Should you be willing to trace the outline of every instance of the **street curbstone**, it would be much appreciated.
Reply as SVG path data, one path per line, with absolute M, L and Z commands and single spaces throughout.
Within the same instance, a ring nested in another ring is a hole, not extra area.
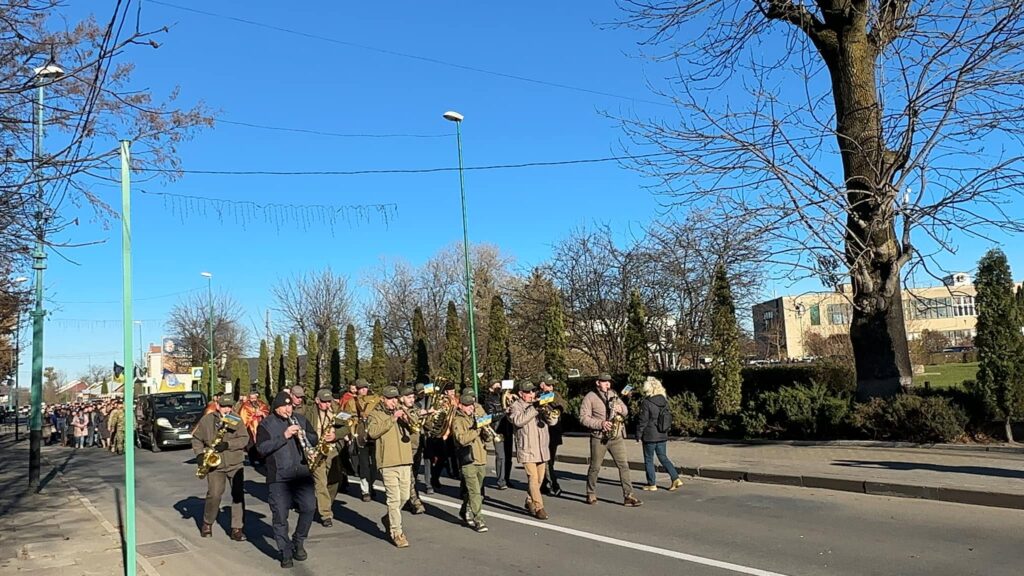
M 936 488 L 931 486 L 915 485 L 869 481 L 864 481 L 864 487 L 865 493 L 873 495 L 935 500 L 937 495 Z
M 802 476 L 802 486 L 808 488 L 815 488 L 860 493 L 865 493 L 864 481 L 841 477 L 819 476 Z
M 745 480 L 747 472 L 740 470 L 728 469 L 709 467 L 701 467 L 698 472 L 700 477 L 706 478 L 726 480 L 737 481 L 741 481 Z
M 799 475 L 777 474 L 747 471 L 745 480 L 749 482 L 756 483 L 770 484 L 792 486 L 801 487 L 803 484 L 803 478 Z
M 936 488 L 935 500 L 972 505 L 1016 509 L 1024 509 L 1024 495 L 1018 494 L 996 493 L 964 489 L 942 488 Z

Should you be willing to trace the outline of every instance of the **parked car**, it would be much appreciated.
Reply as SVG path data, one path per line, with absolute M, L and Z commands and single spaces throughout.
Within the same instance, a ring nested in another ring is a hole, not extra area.
M 207 403 L 206 396 L 200 392 L 168 392 L 145 395 L 139 398 L 136 405 L 136 416 L 138 421 L 136 429 L 136 441 L 139 446 L 148 445 L 154 453 L 168 447 L 191 445 L 192 431 L 205 410 Z

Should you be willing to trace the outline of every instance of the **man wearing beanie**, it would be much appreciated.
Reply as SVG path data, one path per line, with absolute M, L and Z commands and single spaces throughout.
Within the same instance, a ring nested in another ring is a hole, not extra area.
M 281 391 L 273 400 L 271 414 L 260 423 L 257 433 L 257 449 L 266 461 L 266 476 L 275 540 L 281 554 L 280 563 L 283 568 L 293 567 L 293 560 L 304 561 L 308 556 L 304 548 L 316 507 L 313 479 L 306 460 L 306 454 L 314 449 L 318 441 L 317 435 L 305 417 L 293 411 L 291 396 L 287 391 Z M 288 514 L 294 502 L 300 511 L 295 531 L 289 538 Z M 326 440 L 333 441 L 334 432 L 330 429 L 325 435 Z
M 209 471 L 206 477 L 208 485 L 201 533 L 201 537 L 212 537 L 212 526 L 216 521 L 225 487 L 230 483 L 231 489 L 231 527 L 230 538 L 235 541 L 242 541 L 246 539 L 243 532 L 244 502 L 244 470 L 243 465 L 245 450 L 249 442 L 249 435 L 239 419 L 237 426 L 228 426 L 224 421 L 224 417 L 232 411 L 233 397 L 229 394 L 224 394 L 216 400 L 219 407 L 217 411 L 204 415 L 200 420 L 193 434 L 192 445 L 194 453 L 199 456 L 208 448 L 213 449 L 221 458 L 221 464 Z M 224 429 L 220 440 L 215 442 L 219 432 Z
M 388 513 L 381 520 L 393 544 L 400 549 L 409 545 L 402 528 L 401 509 L 410 496 L 409 492 L 412 460 L 411 442 L 408 433 L 408 415 L 399 405 L 399 390 L 394 386 L 386 386 L 383 390 L 381 403 L 369 414 L 367 435 L 375 441 L 376 460 L 385 489 Z
M 467 511 L 466 522 L 479 533 L 488 532 L 482 514 L 482 489 L 485 476 L 487 454 L 481 436 L 481 429 L 477 424 L 477 419 L 485 415 L 483 409 L 477 405 L 477 397 L 468 389 L 460 397 L 452 427 L 452 432 L 458 448 L 457 452 L 461 467 L 461 474 L 465 487 L 463 508 Z

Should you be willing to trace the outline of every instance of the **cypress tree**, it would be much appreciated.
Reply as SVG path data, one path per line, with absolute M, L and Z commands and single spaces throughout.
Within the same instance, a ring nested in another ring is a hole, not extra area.
M 712 377 L 712 391 L 715 414 L 719 416 L 728 416 L 738 412 L 741 404 L 742 368 L 739 346 L 739 333 L 735 315 L 735 307 L 725 267 L 719 264 L 715 269 L 711 290 L 711 343 L 712 359 L 710 368 Z
M 643 382 L 648 368 L 649 352 L 646 334 L 646 314 L 644 306 L 638 291 L 633 290 L 630 295 L 627 313 L 627 325 L 624 339 L 626 371 L 628 375 L 628 384 L 638 388 Z
M 356 341 L 356 334 L 354 326 L 351 324 L 346 325 L 344 349 L 344 384 L 347 386 L 356 380 L 359 376 L 359 364 L 358 349 Z
M 341 389 L 342 375 L 341 371 L 340 350 L 340 336 L 337 327 L 332 326 L 329 331 L 328 346 L 330 355 L 329 374 L 329 383 L 332 393 L 339 393 Z
M 239 370 L 236 376 L 239 383 L 238 389 L 240 394 L 236 394 L 236 399 L 242 394 L 247 395 L 254 389 L 252 385 L 252 378 L 250 370 L 249 363 L 246 359 L 239 359 Z
M 285 367 L 285 389 L 289 388 L 299 383 L 298 381 L 299 367 L 298 341 L 297 337 L 294 333 L 289 335 L 288 342 L 287 357 Z
M 427 345 L 427 340 L 428 336 L 424 317 L 421 308 L 417 306 L 414 310 L 412 322 L 412 331 L 414 362 L 414 378 L 416 383 L 426 383 L 430 381 L 430 369 Z
M 319 389 L 321 381 L 319 363 L 319 345 L 317 333 L 314 331 L 310 331 L 307 335 L 306 348 L 306 369 L 302 380 L 306 389 L 314 392 Z
M 464 387 L 465 383 L 463 368 L 463 336 L 462 327 L 457 308 L 453 301 L 448 301 L 445 328 L 445 345 L 440 368 L 440 375 L 450 382 L 457 383 L 460 390 Z
M 1021 415 L 1024 399 L 1024 375 L 1022 371 L 1021 356 L 1024 352 L 1024 340 L 1020 332 L 1021 318 L 1014 290 L 1014 285 L 1005 254 L 1000 249 L 991 249 L 979 261 L 975 285 L 977 292 L 975 299 L 977 314 L 975 345 L 978 351 L 978 361 L 977 386 L 987 404 L 995 407 L 998 415 L 1003 418 L 1007 440 L 1013 443 L 1012 420 Z
M 286 363 L 284 354 L 284 350 L 283 336 L 279 335 L 275 337 L 274 346 L 274 365 L 276 373 L 275 378 L 275 384 L 277 391 L 287 390 L 285 383 L 286 375 Z M 268 396 L 268 403 L 272 401 L 272 396 Z
M 560 382 L 565 382 L 567 375 L 567 367 L 566 363 L 567 349 L 566 335 L 561 297 L 559 293 L 555 290 L 548 304 L 545 315 L 544 344 L 544 364 L 545 370 Z
M 374 391 L 379 392 L 382 387 L 386 384 L 387 374 L 387 359 L 384 344 L 384 338 L 381 324 L 379 319 L 374 322 L 372 334 L 370 375 L 369 382 L 374 385 Z
M 268 377 L 270 368 L 270 359 L 268 346 L 266 339 L 260 340 L 259 357 L 257 365 L 257 380 L 259 384 L 263 386 L 263 393 L 269 403 L 270 393 L 271 395 L 270 381 Z
M 491 302 L 488 324 L 488 337 L 486 349 L 484 368 L 484 377 L 488 383 L 508 378 L 511 370 L 511 355 L 509 345 L 509 326 L 503 301 L 500 295 L 493 295 Z

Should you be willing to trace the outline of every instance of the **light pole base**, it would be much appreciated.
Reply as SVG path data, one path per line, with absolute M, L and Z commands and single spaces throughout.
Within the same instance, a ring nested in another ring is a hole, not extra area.
M 30 445 L 29 464 L 29 487 L 37 487 L 40 479 L 41 459 L 41 450 L 42 430 L 31 429 L 29 436 Z

